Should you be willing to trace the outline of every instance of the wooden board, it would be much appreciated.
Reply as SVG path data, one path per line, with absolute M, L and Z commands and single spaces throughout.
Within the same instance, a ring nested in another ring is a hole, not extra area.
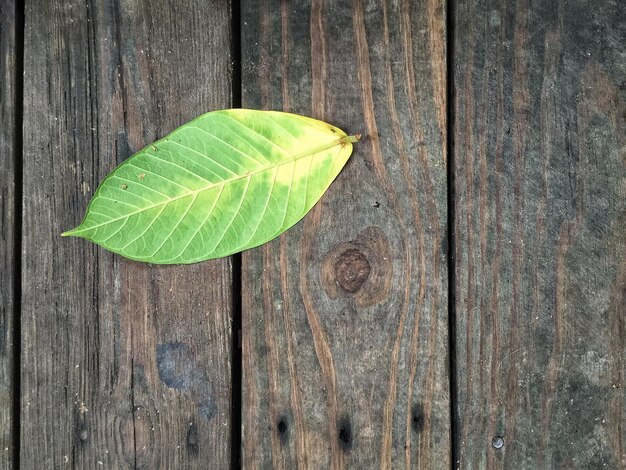
M 454 131 L 456 279 L 458 468 L 622 468 L 626 467 L 624 358 L 625 346 L 624 312 L 626 283 L 626 213 L 624 151 L 626 141 L 624 79 L 624 5 L 608 0 L 488 2 L 471 0 L 454 4 Z
M 0 0 L 0 226 L 0 468 L 10 470 L 16 467 L 14 446 L 16 445 L 15 432 L 15 400 L 16 396 L 14 328 L 15 296 L 15 274 L 18 264 L 16 246 L 16 230 L 18 230 L 15 210 L 16 200 L 15 172 L 16 168 L 16 115 L 17 98 L 16 93 L 16 14 L 13 0 Z
M 231 21 L 228 1 L 181 1 L 41 2 L 28 0 L 25 13 L 24 181 L 23 238 L 21 462 L 24 468 L 228 468 L 230 456 L 231 385 L 231 266 L 228 259 L 184 267 L 157 267 L 126 261 L 80 239 L 62 239 L 59 234 L 79 223 L 91 195 L 102 178 L 129 155 L 204 111 L 231 106 Z
M 242 460 L 244 468 L 444 468 L 450 464 L 447 314 L 445 12 L 441 2 L 385 2 L 365 6 L 360 2 L 299 2 L 255 1 L 242 5 L 242 60 L 243 106 L 284 110 L 317 117 L 364 137 L 342 173 L 306 219 L 271 244 L 243 254 L 243 402 Z

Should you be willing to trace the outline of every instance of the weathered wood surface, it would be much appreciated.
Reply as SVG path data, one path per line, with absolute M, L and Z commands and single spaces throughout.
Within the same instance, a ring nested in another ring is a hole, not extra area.
M 468 0 L 455 2 L 454 47 L 454 137 L 456 258 L 457 436 L 460 469 L 499 468 L 622 468 L 626 467 L 624 355 L 625 351 L 624 308 L 626 298 L 624 156 L 626 141 L 624 79 L 626 75 L 624 32 L 625 17 L 623 3 L 609 0 L 506 2 Z
M 25 9 L 24 163 L 22 339 L 21 461 L 23 468 L 228 468 L 230 456 L 231 352 L 230 312 L 232 279 L 229 259 L 182 267 L 157 267 L 130 262 L 79 239 L 62 239 L 59 233 L 79 223 L 89 199 L 104 176 L 135 151 L 202 112 L 231 106 L 231 26 L 228 2 L 195 0 L 172 2 L 113 1 L 109 2 L 43 2 L 30 0 Z
M 302 223 L 273 242 L 243 255 L 243 402 L 242 460 L 244 468 L 446 468 L 450 462 L 450 443 L 447 338 L 445 15 L 442 1 L 386 2 L 365 5 L 361 2 L 325 1 L 300 2 L 254 1 L 242 5 L 242 98 L 244 107 L 285 110 L 324 119 L 351 133 L 363 132 L 363 140 L 333 186 Z
M 242 430 L 231 428 L 231 393 L 231 316 L 237 288 L 230 259 L 183 267 L 155 267 L 129 262 L 78 239 L 60 239 L 60 232 L 78 223 L 96 186 L 112 168 L 139 148 L 204 111 L 231 106 L 239 84 L 232 70 L 238 31 L 232 30 L 230 4 L 223 0 L 68 2 L 27 1 L 25 13 L 24 121 L 17 124 L 19 61 L 20 2 L 0 0 L 0 409 L 0 468 L 16 468 L 12 447 L 18 444 L 22 468 L 229 468 L 239 442 L 245 468 L 623 468 L 626 464 L 624 373 L 626 281 L 625 123 L 623 8 L 614 0 L 457 1 L 453 4 L 453 173 L 455 270 L 453 288 L 456 395 L 450 397 L 448 377 L 446 146 L 446 13 L 441 0 L 353 2 L 334 0 L 241 2 L 243 106 L 292 111 L 321 118 L 364 137 L 347 166 L 321 202 L 302 223 L 272 243 L 243 255 L 243 381 Z M 15 409 L 14 291 L 20 216 L 23 220 L 21 271 L 21 408 Z M 16 171 L 17 132 L 24 125 L 23 189 Z M 15 197 L 24 192 L 23 213 L 14 213 Z M 22 430 L 14 432 L 17 412 Z
M 0 194 L 0 364 L 0 469 L 12 469 L 14 465 L 14 449 L 15 441 L 14 417 L 19 411 L 14 409 L 15 395 L 18 391 L 16 387 L 14 352 L 14 310 L 15 271 L 18 264 L 15 242 L 16 240 L 15 195 L 16 145 L 16 106 L 20 105 L 16 102 L 16 44 L 15 40 L 16 26 L 15 8 L 12 0 L 0 0 Z

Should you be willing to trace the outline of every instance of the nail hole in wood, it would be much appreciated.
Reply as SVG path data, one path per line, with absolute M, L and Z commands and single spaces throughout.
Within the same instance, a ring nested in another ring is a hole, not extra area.
M 285 418 L 280 418 L 277 424 L 277 431 L 279 435 L 281 442 L 286 442 L 288 438 L 288 425 Z
M 187 435 L 187 448 L 188 452 L 192 455 L 197 455 L 198 451 L 198 431 L 196 423 L 192 422 L 189 427 Z
M 350 421 L 346 418 L 344 418 L 339 422 L 338 431 L 338 436 L 340 448 L 345 451 L 351 450 L 352 444 L 352 434 Z
M 413 406 L 412 410 L 411 419 L 412 427 L 413 431 L 419 434 L 423 429 L 424 426 L 423 409 L 422 405 L 418 403 Z

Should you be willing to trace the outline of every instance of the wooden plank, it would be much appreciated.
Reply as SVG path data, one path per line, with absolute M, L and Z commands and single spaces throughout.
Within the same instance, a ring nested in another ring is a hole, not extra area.
M 625 73 L 623 31 L 625 21 L 623 5 L 609 0 L 506 2 L 468 0 L 454 3 L 455 177 L 457 367 L 459 468 L 622 468 L 626 467 L 624 358 L 625 352 L 624 312 L 626 283 L 625 247 L 624 148 L 626 141 L 624 79 Z
M 22 358 L 22 408 L 21 457 L 24 468 L 228 468 L 230 456 L 231 267 L 229 259 L 184 267 L 156 267 L 124 260 L 82 240 L 60 238 L 59 233 L 78 224 L 99 181 L 118 164 L 135 151 L 202 112 L 231 105 L 231 34 L 229 2 L 216 1 L 34 2 L 26 5 L 24 153 L 24 220 Z
M 350 132 L 365 134 L 350 161 L 328 192 L 303 222 L 270 244 L 243 254 L 243 441 L 242 460 L 245 468 L 445 468 L 450 462 L 448 364 L 447 358 L 446 175 L 445 11 L 442 2 L 384 2 L 366 7 L 360 2 L 319 1 L 305 2 L 253 1 L 242 6 L 243 105 L 247 107 L 285 110 L 324 119 Z
M 15 385 L 15 366 L 14 327 L 15 272 L 17 267 L 16 236 L 15 198 L 16 140 L 16 41 L 16 19 L 15 6 L 13 0 L 0 0 L 0 188 L 1 199 L 0 204 L 0 468 L 9 470 L 16 467 L 14 447 L 16 445 L 14 423 Z

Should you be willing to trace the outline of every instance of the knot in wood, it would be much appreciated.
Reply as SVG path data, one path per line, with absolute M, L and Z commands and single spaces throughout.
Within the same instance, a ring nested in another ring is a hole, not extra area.
M 346 292 L 355 293 L 360 289 L 368 278 L 371 270 L 370 264 L 366 256 L 359 250 L 353 248 L 345 251 L 338 257 L 334 265 L 335 275 L 337 282 Z

